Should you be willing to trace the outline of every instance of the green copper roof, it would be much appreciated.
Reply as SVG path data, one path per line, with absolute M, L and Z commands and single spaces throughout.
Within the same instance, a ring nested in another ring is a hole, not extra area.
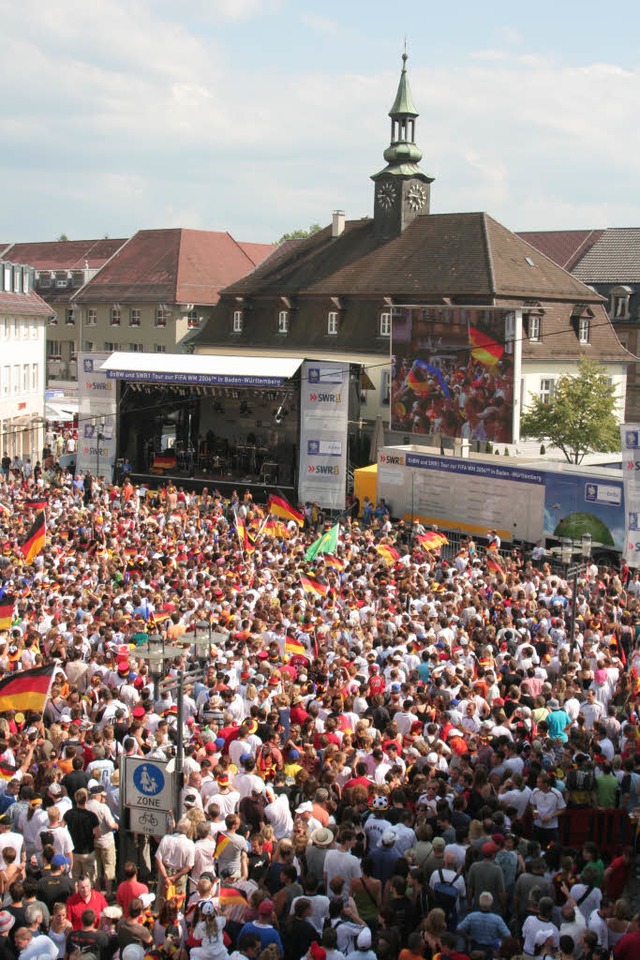
M 389 114 L 391 118 L 408 116 L 415 117 L 419 116 L 414 104 L 408 81 L 406 66 L 408 56 L 405 52 L 402 56 L 403 64 L 398 89 L 395 100 Z

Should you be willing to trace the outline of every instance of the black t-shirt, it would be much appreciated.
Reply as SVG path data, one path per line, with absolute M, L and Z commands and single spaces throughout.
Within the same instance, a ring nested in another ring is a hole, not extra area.
M 91 778 L 89 774 L 83 770 L 74 771 L 74 770 L 65 775 L 62 779 L 62 784 L 66 790 L 69 797 L 73 799 L 77 790 L 82 788 L 86 788 Z
M 67 826 L 74 845 L 74 853 L 82 855 L 94 852 L 94 829 L 99 828 L 100 824 L 97 815 L 89 810 L 78 808 L 73 808 L 65 813 L 63 818 Z
M 74 884 L 71 878 L 64 874 L 59 874 L 45 873 L 38 882 L 38 896 L 47 906 L 52 913 L 54 903 L 65 903 L 67 899 L 74 891 Z
M 75 949 L 82 954 L 89 953 L 94 955 L 100 960 L 110 960 L 117 946 L 117 938 L 99 930 L 77 930 L 68 934 L 66 942 L 67 954 L 71 954 Z

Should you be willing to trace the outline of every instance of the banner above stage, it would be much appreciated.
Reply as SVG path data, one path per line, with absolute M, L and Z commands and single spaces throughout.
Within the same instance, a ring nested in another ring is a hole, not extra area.
M 214 386 L 270 388 L 283 387 L 298 370 L 303 362 L 302 358 L 282 357 L 268 357 L 172 354 L 150 354 L 113 352 L 100 368 L 108 379 L 151 384 L 171 384 L 191 386 Z

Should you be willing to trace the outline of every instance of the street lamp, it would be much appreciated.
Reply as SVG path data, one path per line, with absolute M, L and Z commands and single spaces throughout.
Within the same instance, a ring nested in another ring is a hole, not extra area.
M 211 660 L 211 640 L 212 630 L 210 621 L 200 620 L 195 623 L 194 634 L 194 643 L 196 650 L 196 656 L 201 660 Z
M 591 557 L 592 545 L 592 535 L 589 533 L 583 533 L 581 537 L 581 551 L 582 557 L 584 561 L 588 561 Z
M 560 539 L 560 555 L 561 563 L 567 568 L 571 565 L 573 550 L 573 542 L 570 538 L 564 537 Z
M 159 685 L 164 673 L 164 638 L 158 633 L 149 635 L 148 641 L 149 653 L 149 668 L 154 684 L 154 703 L 158 701 L 159 697 Z M 159 648 L 162 644 L 162 649 Z

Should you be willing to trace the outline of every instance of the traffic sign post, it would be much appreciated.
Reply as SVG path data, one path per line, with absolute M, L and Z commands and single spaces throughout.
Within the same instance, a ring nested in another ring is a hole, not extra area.
M 157 836 L 164 835 L 168 829 L 168 816 L 166 812 L 137 808 L 131 808 L 129 830 L 135 833 Z
M 125 794 L 124 803 L 128 808 L 158 812 L 169 812 L 173 809 L 175 802 L 175 789 L 174 784 L 175 772 L 175 764 L 173 760 L 168 761 L 150 760 L 143 757 L 132 757 L 128 756 L 124 758 L 125 786 Z

